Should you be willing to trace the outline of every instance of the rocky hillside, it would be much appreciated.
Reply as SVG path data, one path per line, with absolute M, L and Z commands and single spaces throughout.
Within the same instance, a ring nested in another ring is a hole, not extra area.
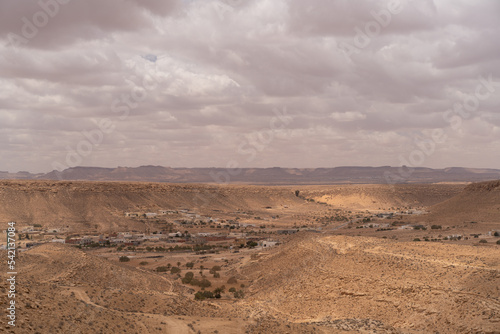
M 488 248 L 411 242 L 407 243 L 371 238 L 335 236 L 309 236 L 305 235 L 267 254 L 262 254 L 242 269 L 242 273 L 254 279 L 247 302 L 257 304 L 265 314 L 294 322 L 327 326 L 334 330 L 347 329 L 377 333 L 414 332 L 429 332 L 451 333 L 474 332 L 493 333 L 498 330 L 500 315 L 500 249 L 495 247 Z
M 199 328 L 218 328 L 226 326 L 228 330 L 223 330 L 219 333 L 233 333 L 235 327 L 246 325 L 242 319 L 234 319 L 235 324 L 231 325 L 226 316 L 232 316 L 230 312 L 222 313 L 219 307 L 205 303 L 203 307 L 190 296 L 184 295 L 182 286 L 158 274 L 139 270 L 94 256 L 67 245 L 46 244 L 34 248 L 18 255 L 18 273 L 16 302 L 18 319 L 15 333 L 188 333 L 192 333 L 191 329 L 198 319 L 210 319 L 205 323 L 195 325 Z M 3 306 L 7 300 L 7 290 L 3 284 L 0 288 L 0 300 Z M 6 328 L 5 317 L 1 317 L 0 326 Z M 6 251 L 0 251 L 0 255 L 6 258 Z
M 326 186 L 316 186 L 304 187 L 302 194 L 307 197 L 312 198 L 316 201 L 326 203 L 336 207 L 342 208 L 364 210 L 387 210 L 391 208 L 411 208 L 427 207 L 444 201 L 456 195 L 462 191 L 465 186 L 464 184 L 441 184 L 437 185 L 419 184 L 412 185 L 348 185 Z
M 474 221 L 489 222 L 500 223 L 500 181 L 490 181 L 471 184 L 466 187 L 463 191 L 455 196 L 432 207 L 428 219 L 432 221 L 454 222 L 458 223 Z
M 358 209 L 373 209 L 405 206 L 418 207 L 434 204 L 445 200 L 458 193 L 464 187 L 460 185 L 369 185 L 365 186 L 351 185 L 325 187 L 317 186 L 256 186 L 236 185 L 218 186 L 212 185 L 121 182 L 49 181 L 0 181 L 0 221 L 16 221 L 21 224 L 41 224 L 47 227 L 63 227 L 68 226 L 80 230 L 97 229 L 103 231 L 117 230 L 121 228 L 134 229 L 144 228 L 144 224 L 125 217 L 124 212 L 156 212 L 163 209 L 176 209 L 184 208 L 195 209 L 198 213 L 212 215 L 215 209 L 227 212 L 239 210 L 251 210 L 257 214 L 269 206 L 292 205 L 305 212 L 313 212 L 322 208 L 318 205 L 306 200 L 311 199 L 340 207 Z M 295 197 L 295 190 L 300 190 L 300 195 Z
M 194 209 L 202 213 L 213 214 L 213 210 L 220 209 L 225 211 L 248 210 L 254 209 L 262 210 L 267 206 L 281 205 L 285 200 L 289 203 L 304 203 L 303 199 L 296 197 L 291 189 L 276 187 L 242 186 L 177 185 L 161 183 L 86 182 L 52 181 L 17 181 L 0 181 L 0 221 L 16 221 L 21 224 L 41 224 L 45 226 L 61 227 L 68 226 L 84 230 L 89 229 L 112 230 L 120 228 L 138 228 L 144 225 L 125 217 L 124 212 L 157 212 L 162 209 L 176 209 L 185 208 Z

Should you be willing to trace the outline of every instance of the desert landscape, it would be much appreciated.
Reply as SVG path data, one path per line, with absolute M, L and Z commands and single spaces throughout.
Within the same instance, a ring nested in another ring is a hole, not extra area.
M 171 184 L 165 183 L 81 181 L 5 180 L 0 183 L 0 219 L 5 222 L 16 221 L 17 237 L 17 329 L 9 328 L 4 317 L 2 326 L 7 332 L 58 333 L 274 333 L 430 333 L 498 333 L 500 324 L 500 182 L 381 185 L 377 184 L 264 186 L 258 185 Z M 1 287 L 2 304 L 7 303 L 7 287 Z M 6 237 L 1 243 L 6 249 Z
M 500 0 L 399 0 L 0 0 L 0 262 L 1 334 L 457 334 L 500 334 Z

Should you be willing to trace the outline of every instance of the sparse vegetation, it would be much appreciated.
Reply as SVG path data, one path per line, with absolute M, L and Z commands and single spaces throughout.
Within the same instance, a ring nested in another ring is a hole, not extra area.
M 122 256 L 119 258 L 119 262 L 129 262 L 130 260 L 130 258 L 126 256 Z

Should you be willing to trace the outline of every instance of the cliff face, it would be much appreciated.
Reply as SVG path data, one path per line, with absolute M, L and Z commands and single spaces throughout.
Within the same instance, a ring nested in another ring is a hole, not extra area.
M 0 221 L 16 221 L 22 224 L 41 224 L 48 227 L 73 227 L 77 229 L 92 229 L 107 230 L 119 228 L 132 228 L 145 227 L 143 223 L 125 217 L 124 212 L 157 212 L 163 209 L 177 210 L 182 208 L 195 209 L 197 213 L 212 215 L 214 209 L 229 211 L 258 209 L 262 210 L 267 206 L 281 205 L 283 201 L 302 204 L 304 200 L 297 198 L 291 189 L 276 187 L 240 186 L 216 186 L 185 184 L 181 185 L 158 183 L 91 182 L 14 181 L 1 181 L 0 186 Z

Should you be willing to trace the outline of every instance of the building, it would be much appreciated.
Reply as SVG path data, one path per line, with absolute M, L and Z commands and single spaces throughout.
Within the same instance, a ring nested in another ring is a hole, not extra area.
M 258 243 L 260 247 L 265 248 L 273 247 L 280 244 L 280 242 L 279 241 L 269 240 L 262 240 L 258 242 Z

